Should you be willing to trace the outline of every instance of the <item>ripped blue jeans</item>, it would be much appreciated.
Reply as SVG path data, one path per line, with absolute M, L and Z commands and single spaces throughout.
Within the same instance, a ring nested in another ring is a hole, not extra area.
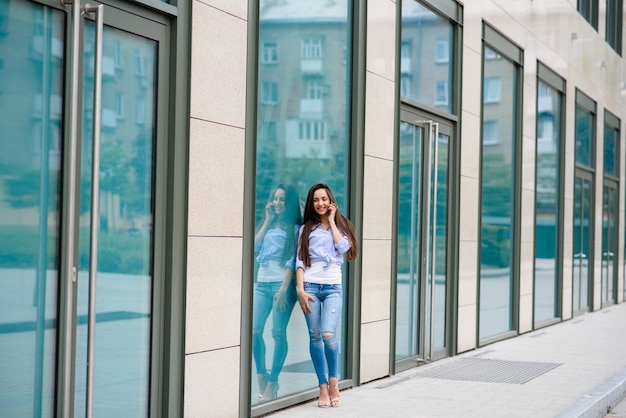
M 310 354 L 320 385 L 328 383 L 328 377 L 339 377 L 339 346 L 336 336 L 336 331 L 342 312 L 343 297 L 341 284 L 326 285 L 304 282 L 304 291 L 316 300 L 308 302 L 313 312 L 305 314 L 310 340 Z M 325 373 L 328 367 L 328 375 Z

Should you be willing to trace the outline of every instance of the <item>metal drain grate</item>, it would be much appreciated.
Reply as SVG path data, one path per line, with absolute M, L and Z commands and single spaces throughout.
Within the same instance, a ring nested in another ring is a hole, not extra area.
M 531 362 L 500 360 L 476 358 L 465 358 L 446 365 L 415 374 L 414 377 L 481 382 L 498 383 L 523 384 L 561 365 L 562 363 Z

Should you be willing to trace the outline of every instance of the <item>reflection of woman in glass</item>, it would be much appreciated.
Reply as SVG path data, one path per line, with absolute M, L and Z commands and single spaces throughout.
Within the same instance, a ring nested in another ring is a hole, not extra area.
M 275 189 L 265 207 L 265 217 L 255 236 L 255 246 L 256 260 L 259 264 L 253 302 L 253 355 L 258 376 L 259 392 L 259 402 L 264 402 L 276 398 L 279 386 L 278 379 L 287 355 L 288 347 L 286 329 L 297 298 L 293 281 L 297 230 L 301 222 L 301 216 L 298 196 L 294 187 L 280 184 Z M 271 369 L 269 373 L 266 367 L 266 346 L 263 337 L 264 327 L 271 311 L 272 313 L 272 334 L 274 341 L 274 349 Z
M 336 336 L 336 330 L 341 316 L 343 296 L 342 291 L 342 272 L 341 267 L 344 261 L 344 254 L 349 261 L 356 259 L 358 251 L 353 224 L 340 213 L 331 189 L 326 184 L 316 184 L 309 190 L 304 211 L 304 223 L 300 229 L 300 234 L 296 264 L 296 285 L 300 306 L 305 315 L 310 337 L 310 353 L 317 376 L 320 390 L 318 407 L 339 406 L 339 391 L 338 387 L 339 369 L 339 347 Z

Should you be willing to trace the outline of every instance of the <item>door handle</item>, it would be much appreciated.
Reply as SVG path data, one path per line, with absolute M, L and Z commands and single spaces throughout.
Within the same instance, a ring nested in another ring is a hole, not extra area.
M 430 314 L 429 335 L 430 339 L 429 350 L 429 357 L 432 361 L 433 356 L 434 336 L 434 316 L 435 294 L 436 255 L 437 253 L 436 249 L 437 207 L 438 169 L 438 153 L 439 149 L 438 145 L 439 125 L 436 121 L 432 123 L 433 133 L 433 166 L 432 201 L 430 204 L 432 211 L 431 262 Z
M 101 109 L 102 85 L 102 46 L 103 24 L 103 5 L 94 5 L 87 3 L 84 7 L 85 14 L 95 14 L 96 21 L 95 30 L 93 114 L 92 116 L 93 126 L 91 205 L 90 240 L 89 286 L 88 307 L 88 327 L 87 360 L 86 401 L 86 417 L 91 418 L 93 414 L 93 391 L 95 347 L 96 303 L 96 290 L 98 251 L 99 221 L 99 195 L 100 149 Z
M 76 303 L 77 252 L 76 237 L 77 200 L 78 180 L 78 134 L 80 113 L 79 108 L 79 62 L 81 35 L 81 0 L 60 0 L 61 6 L 67 6 L 71 13 L 70 34 L 70 59 L 71 72 L 69 86 L 69 115 L 67 116 L 68 138 L 67 162 L 65 172 L 67 189 L 65 223 L 64 232 L 67 244 L 65 249 L 60 293 L 63 302 L 60 320 L 59 339 L 60 362 L 57 383 L 57 416 L 64 417 L 73 416 L 74 403 L 73 386 L 75 369 L 74 346 L 75 339 Z

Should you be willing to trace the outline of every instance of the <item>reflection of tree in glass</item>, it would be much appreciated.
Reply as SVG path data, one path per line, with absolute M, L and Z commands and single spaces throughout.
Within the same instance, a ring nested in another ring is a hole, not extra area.
M 7 178 L 5 181 L 6 193 L 4 198 L 11 208 L 25 208 L 39 206 L 41 179 L 41 170 L 30 170 L 22 173 L 14 177 Z M 50 170 L 46 177 L 48 180 L 48 201 L 55 206 L 58 199 L 57 190 L 58 174 L 58 170 Z
M 511 164 L 505 164 L 504 155 L 497 153 L 487 153 L 483 154 L 482 193 L 481 265 L 485 266 L 498 267 L 510 267 L 511 255 L 511 235 L 513 192 L 513 172 Z
M 582 164 L 587 166 L 591 166 L 591 138 L 592 118 L 591 114 L 582 109 L 576 107 L 576 131 L 575 135 L 576 143 L 576 163 Z
M 345 186 L 344 179 L 334 174 L 344 171 L 345 164 L 345 152 L 337 152 L 332 159 L 318 158 L 314 155 L 295 158 L 289 158 L 277 152 L 278 146 L 274 143 L 259 143 L 257 152 L 256 203 L 257 223 L 261 221 L 260 216 L 264 213 L 263 209 L 265 204 L 264 198 L 270 193 L 273 185 L 281 183 L 292 183 L 297 189 L 300 196 L 305 196 L 311 184 L 315 182 L 322 182 L 327 184 L 335 191 L 335 196 L 340 204 L 346 202 L 345 195 Z

